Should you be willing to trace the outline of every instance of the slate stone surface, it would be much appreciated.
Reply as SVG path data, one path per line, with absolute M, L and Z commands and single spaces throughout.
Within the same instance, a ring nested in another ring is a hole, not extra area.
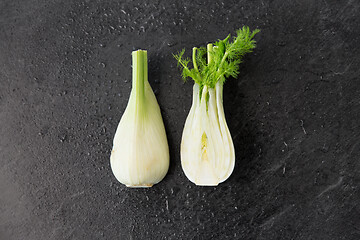
M 360 3 L 356 1 L 197 1 L 95 1 L 1 0 L 0 8 L 0 240 L 25 239 L 29 240 L 50 239 L 360 239 L 360 80 Z M 192 82 L 183 83 L 172 55 L 183 48 L 190 49 L 224 37 L 243 25 L 262 29 L 257 36 L 258 46 L 255 52 L 247 56 L 238 79 L 229 79 L 224 88 L 225 112 L 236 150 L 236 166 L 231 178 L 217 187 L 198 187 L 188 181 L 181 169 L 179 151 L 182 129 L 191 104 Z M 139 48 L 147 49 L 149 53 L 149 78 L 161 107 L 169 142 L 171 161 L 169 172 L 163 181 L 150 189 L 128 189 L 116 181 L 109 167 L 109 156 L 116 127 L 126 106 L 131 87 L 131 51 Z

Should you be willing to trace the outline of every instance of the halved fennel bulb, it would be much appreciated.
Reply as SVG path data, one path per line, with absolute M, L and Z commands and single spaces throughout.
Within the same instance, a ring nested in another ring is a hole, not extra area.
M 234 146 L 232 140 L 226 121 L 224 113 L 222 96 L 223 86 L 222 82 L 217 82 L 215 88 L 210 88 L 204 86 L 201 93 L 199 85 L 196 82 L 193 87 L 193 100 L 192 105 L 184 126 L 181 145 L 181 162 L 184 172 L 188 179 L 197 185 L 208 186 L 215 186 L 224 181 L 230 176 L 234 168 L 235 160 Z M 202 95 L 200 99 L 199 93 Z
M 181 162 L 184 172 L 188 179 L 197 185 L 206 186 L 215 186 L 224 181 L 230 176 L 233 171 L 235 163 L 235 155 L 233 142 L 225 118 L 223 104 L 223 85 L 226 78 L 231 77 L 236 78 L 239 73 L 239 65 L 242 61 L 242 57 L 247 53 L 252 52 L 256 46 L 256 42 L 253 38 L 260 30 L 250 31 L 249 27 L 245 26 L 236 31 L 236 35 L 231 39 L 230 33 L 224 40 L 218 40 L 215 44 L 208 43 L 207 47 L 193 48 L 192 59 L 184 57 L 185 49 L 174 56 L 182 70 L 182 76 L 184 80 L 190 78 L 194 81 L 192 105 L 184 126 L 181 145 Z M 192 62 L 193 68 L 188 67 L 190 62 Z
M 129 187 L 149 187 L 161 181 L 167 173 L 169 165 L 169 152 L 167 138 L 159 106 L 155 96 L 148 81 L 147 58 L 147 51 L 143 50 L 139 50 L 132 53 L 133 71 L 132 88 L 127 106 L 118 126 L 114 137 L 112 153 L 110 158 L 111 168 L 117 180 Z

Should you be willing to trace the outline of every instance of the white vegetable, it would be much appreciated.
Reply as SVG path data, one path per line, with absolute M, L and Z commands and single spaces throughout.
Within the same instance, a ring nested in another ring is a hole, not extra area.
M 215 186 L 224 181 L 230 176 L 234 168 L 235 160 L 234 148 L 230 133 L 226 122 L 223 108 L 222 91 L 222 85 L 219 81 L 214 88 L 203 87 L 201 100 L 199 94 L 199 85 L 195 83 L 193 89 L 193 103 L 185 123 L 181 145 L 181 162 L 183 170 L 188 179 L 197 185 L 208 186 Z M 206 102 L 207 96 L 209 96 Z
M 220 40 L 214 44 L 208 44 L 207 47 L 193 48 L 192 63 L 193 67 L 192 69 L 187 65 L 192 61 L 184 56 L 185 50 L 173 56 L 177 59 L 179 65 L 182 69 L 182 77 L 185 79 L 190 78 L 194 80 L 193 95 L 193 102 L 184 127 L 181 145 L 181 159 L 182 167 L 188 179 L 197 185 L 206 186 L 215 186 L 224 181 L 230 176 L 233 171 L 235 163 L 235 155 L 233 142 L 225 118 L 223 104 L 223 85 L 227 77 L 237 78 L 239 71 L 239 65 L 242 61 L 242 57 L 251 51 L 256 47 L 254 37 L 260 30 L 256 29 L 252 33 L 249 28 L 245 26 L 237 31 L 237 35 L 231 43 L 229 34 L 224 40 Z
M 118 181 L 129 187 L 149 187 L 161 181 L 167 173 L 169 165 L 169 149 L 164 126 L 159 106 L 155 96 L 148 81 L 147 60 L 147 51 L 141 50 L 132 52 L 133 66 L 133 72 L 132 89 L 127 107 L 121 119 L 115 134 L 110 161 L 112 170 Z

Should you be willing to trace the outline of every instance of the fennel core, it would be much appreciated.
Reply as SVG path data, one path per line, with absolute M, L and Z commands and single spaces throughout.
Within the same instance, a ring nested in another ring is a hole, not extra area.
M 117 180 L 129 187 L 149 187 L 161 181 L 167 173 L 169 165 L 169 152 L 166 134 L 159 106 L 155 96 L 148 81 L 147 51 L 144 50 L 132 51 L 133 72 L 132 70 L 132 88 L 127 106 L 117 128 L 113 143 L 113 149 L 110 158 L 111 168 Z
M 239 65 L 242 61 L 242 57 L 247 53 L 251 52 L 256 47 L 254 37 L 260 31 L 257 29 L 251 32 L 248 27 L 244 27 L 236 31 L 236 36 L 230 41 L 230 34 L 224 39 L 212 44 L 208 44 L 207 47 L 193 48 L 192 55 L 192 60 L 193 68 L 189 68 L 190 59 L 184 57 L 185 49 L 174 56 L 178 62 L 178 66 L 182 67 L 182 76 L 185 81 L 188 77 L 194 80 L 192 105 L 184 126 L 181 145 L 181 162 L 184 172 L 188 179 L 197 185 L 204 186 L 215 186 L 224 181 L 230 176 L 233 170 L 235 162 L 235 154 L 232 139 L 226 122 L 223 105 L 223 85 L 226 78 L 231 77 L 236 78 L 239 73 Z

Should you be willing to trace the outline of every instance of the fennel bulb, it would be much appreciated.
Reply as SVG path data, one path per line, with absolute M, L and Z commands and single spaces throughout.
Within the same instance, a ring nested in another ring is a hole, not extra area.
M 223 104 L 223 85 L 226 77 L 236 77 L 239 72 L 239 64 L 243 55 L 252 51 L 255 47 L 255 41 L 252 39 L 259 30 L 251 32 L 247 26 L 237 31 L 237 35 L 230 44 L 229 40 L 230 36 L 213 44 L 208 44 L 207 47 L 193 48 L 192 62 L 194 67 L 191 70 L 188 66 L 190 59 L 183 58 L 184 50 L 174 56 L 183 70 L 182 75 L 185 80 L 188 76 L 194 80 L 192 105 L 184 126 L 181 144 L 181 165 L 186 176 L 189 180 L 197 185 L 204 186 L 215 186 L 224 181 L 230 176 L 233 171 L 235 163 L 235 154 L 233 142 L 226 121 Z
M 127 106 L 118 126 L 115 135 L 113 143 L 113 147 L 110 159 L 111 168 L 117 180 L 129 187 L 149 187 L 161 181 L 167 173 L 169 165 L 169 152 L 167 138 L 159 106 L 148 80 L 147 57 L 147 51 L 142 50 L 132 52 L 133 69 L 132 84 L 132 88 Z

